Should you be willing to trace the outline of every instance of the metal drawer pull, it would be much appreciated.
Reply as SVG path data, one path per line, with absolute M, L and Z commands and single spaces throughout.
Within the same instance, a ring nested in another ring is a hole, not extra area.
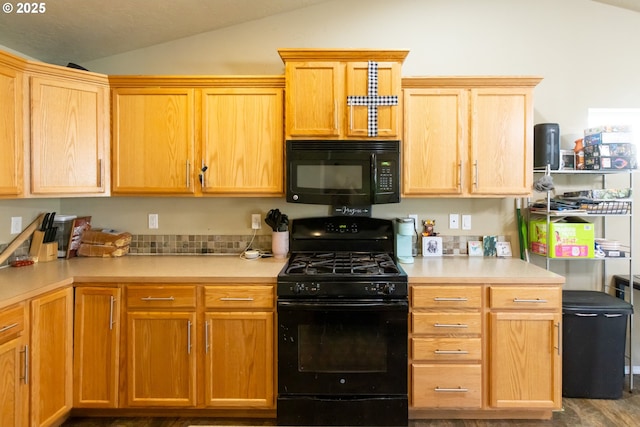
M 0 333 L 3 332 L 4 332 L 17 326 L 18 326 L 18 324 L 17 322 L 0 328 Z
M 469 326 L 466 324 L 460 324 L 462 323 L 454 324 L 444 324 L 436 323 L 435 322 L 434 327 L 451 328 L 466 328 Z
M 209 343 L 209 321 L 205 321 L 205 354 L 208 354 L 210 346 Z
M 24 384 L 28 384 L 29 380 L 29 349 L 27 345 L 25 345 L 24 350 L 20 352 L 24 354 L 23 362 L 24 360 L 24 376 L 20 378 L 21 381 L 22 379 Z
M 464 302 L 468 301 L 468 298 L 464 297 L 434 297 L 434 301 L 459 301 Z
M 240 297 L 222 297 L 221 296 L 220 301 L 253 301 L 254 299 L 255 298 L 249 297 L 242 298 Z
M 144 301 L 173 301 L 176 299 L 172 296 L 168 297 L 153 297 L 149 296 L 147 297 L 142 297 L 141 300 Z
M 518 303 L 546 303 L 549 302 L 545 299 L 535 298 L 537 299 L 523 299 L 515 298 L 514 297 L 513 302 Z
M 433 352 L 436 354 L 469 354 L 469 352 L 465 350 L 437 350 L 437 349 Z
M 620 317 L 623 315 L 621 314 L 610 314 L 606 313 L 603 315 L 607 318 L 615 318 Z
M 187 354 L 191 354 L 191 346 L 192 348 L 191 341 L 191 329 L 192 323 L 189 319 L 187 322 Z
M 575 313 L 575 316 L 580 317 L 596 317 L 599 315 L 596 313 Z
M 109 324 L 109 329 L 113 331 L 113 327 L 114 323 L 115 323 L 113 313 L 114 315 L 114 306 L 115 300 L 116 300 L 114 296 L 111 296 L 110 299 L 110 305 Z
M 456 388 L 445 388 L 435 387 L 434 391 L 437 392 L 468 392 L 469 390 L 470 389 L 460 387 Z

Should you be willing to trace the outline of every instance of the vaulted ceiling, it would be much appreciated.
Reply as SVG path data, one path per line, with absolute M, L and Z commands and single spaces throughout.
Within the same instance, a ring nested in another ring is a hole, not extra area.
M 0 44 L 34 58 L 63 66 L 68 62 L 80 63 L 162 43 L 310 6 L 331 0 L 123 0 L 56 0 L 42 3 L 47 8 L 44 13 L 18 14 L 16 9 L 0 13 Z M 599 2 L 640 12 L 640 0 L 591 0 Z M 10 5 L 17 7 L 18 2 L 6 2 L 3 7 Z

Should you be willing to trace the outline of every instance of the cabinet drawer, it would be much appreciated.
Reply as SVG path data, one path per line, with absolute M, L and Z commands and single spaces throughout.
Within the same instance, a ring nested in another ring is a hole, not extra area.
M 143 286 L 129 285 L 127 288 L 127 308 L 195 308 L 196 304 L 196 290 L 195 286 Z
M 274 286 L 263 286 L 257 285 L 253 286 L 230 285 L 232 286 L 209 286 L 205 287 L 205 307 L 218 309 L 237 308 L 260 308 L 265 309 L 274 307 Z
M 477 408 L 481 407 L 482 389 L 482 381 L 481 364 L 439 364 L 435 365 L 427 364 L 412 364 L 412 377 L 411 398 L 412 406 L 418 408 Z
M 20 303 L 20 304 L 0 310 L 0 344 L 19 334 L 24 330 L 25 322 L 24 303 Z
M 500 308 L 509 309 L 513 308 L 524 309 L 560 309 L 562 296 L 560 287 L 513 286 L 511 287 L 490 287 L 490 308 Z
M 412 330 L 414 334 L 427 334 L 447 336 L 475 334 L 480 334 L 482 322 L 480 313 L 412 313 Z
M 450 286 L 444 285 L 442 286 L 413 286 L 411 303 L 413 308 L 480 308 L 482 301 L 482 290 L 481 286 Z
M 458 361 L 481 360 L 482 357 L 481 338 L 450 338 L 446 337 L 428 338 L 411 338 L 412 346 L 412 359 L 417 360 L 426 360 L 433 361 L 437 360 L 450 361 Z

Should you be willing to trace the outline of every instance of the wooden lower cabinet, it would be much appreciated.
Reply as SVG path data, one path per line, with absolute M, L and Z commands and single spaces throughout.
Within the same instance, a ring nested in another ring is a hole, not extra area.
M 131 407 L 195 407 L 197 402 L 196 395 L 196 358 L 198 346 L 195 339 L 196 323 L 196 286 L 169 285 L 165 286 L 129 286 L 127 290 L 127 331 L 126 344 L 127 348 L 126 377 L 127 405 Z
M 410 418 L 550 418 L 553 410 L 561 408 L 561 286 L 546 284 L 523 285 L 478 283 L 466 285 L 414 285 L 410 287 L 411 315 L 410 348 Z
M 514 287 L 490 287 L 490 302 L 492 311 L 489 316 L 490 330 L 490 390 L 489 405 L 495 408 L 537 408 L 560 409 L 561 402 L 561 288 Z
M 228 408 L 274 408 L 275 402 L 274 359 L 274 311 L 275 299 L 273 285 L 235 285 L 205 286 L 205 405 L 209 407 Z
M 0 311 L 0 426 L 28 427 L 29 423 L 29 387 L 27 375 L 28 371 L 28 333 L 25 308 L 26 304 L 22 303 Z
M 30 304 L 31 316 L 31 329 L 30 340 L 31 344 L 30 359 L 30 427 L 43 427 L 54 425 L 71 411 L 73 398 L 73 288 L 69 287 L 33 299 Z
M 76 287 L 75 294 L 74 353 L 74 393 L 73 406 L 80 408 L 118 408 L 118 385 L 120 369 L 119 361 L 120 333 L 120 316 L 121 292 L 120 288 L 83 286 Z

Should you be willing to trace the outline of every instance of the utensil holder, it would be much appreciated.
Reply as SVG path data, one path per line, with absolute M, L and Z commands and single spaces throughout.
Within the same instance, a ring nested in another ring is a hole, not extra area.
M 56 241 L 45 243 L 43 242 L 44 238 L 44 232 L 39 230 L 35 230 L 33 234 L 31 242 L 30 250 L 29 252 L 30 256 L 37 258 L 38 262 L 46 262 L 56 260 L 58 257 L 58 242 Z
M 272 234 L 272 253 L 275 258 L 285 258 L 289 251 L 289 231 L 281 231 L 283 232 L 274 231 Z

